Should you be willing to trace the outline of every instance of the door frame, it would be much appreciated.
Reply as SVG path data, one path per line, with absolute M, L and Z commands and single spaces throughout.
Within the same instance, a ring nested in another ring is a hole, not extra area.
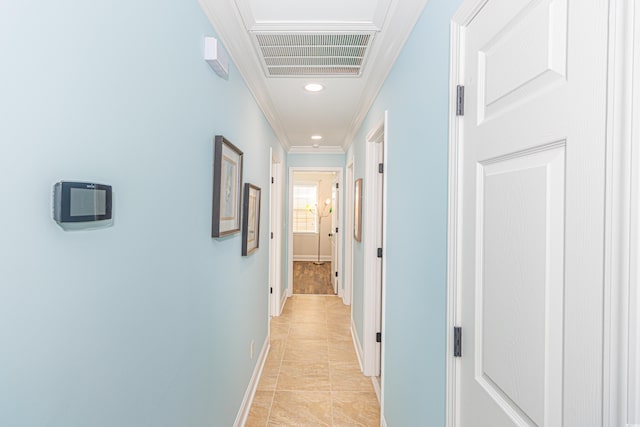
M 351 305 L 353 278 L 353 238 L 354 226 L 353 222 L 354 184 L 354 168 L 353 157 L 347 161 L 344 193 L 344 216 L 345 220 L 343 225 L 344 231 L 344 245 L 343 292 L 343 303 L 346 305 Z
M 282 309 L 283 292 L 282 281 L 282 212 L 283 208 L 282 193 L 282 163 L 278 157 L 273 153 L 273 149 L 270 148 L 270 196 L 269 200 L 270 204 L 269 231 L 269 281 L 268 285 L 269 299 L 269 312 L 270 316 L 280 316 Z M 270 237 L 273 232 L 273 238 Z
M 379 366 L 381 379 L 384 383 L 384 345 L 380 343 L 380 353 L 377 352 L 376 332 L 381 332 L 384 341 L 384 314 L 386 258 L 385 253 L 386 231 L 386 195 L 380 202 L 379 193 L 386 194 L 386 173 L 383 174 L 382 187 L 380 189 L 378 166 L 380 153 L 384 163 L 387 161 L 387 146 L 388 114 L 386 110 L 382 119 L 367 135 L 365 144 L 365 167 L 363 212 L 367 212 L 363 217 L 364 283 L 363 298 L 363 375 L 375 377 Z M 378 390 L 378 383 L 373 379 L 374 387 L 381 402 L 384 388 L 383 383 Z M 378 247 L 382 247 L 383 256 L 379 266 L 377 251 Z M 382 140 L 382 153 L 377 146 Z M 378 268 L 383 269 L 380 275 Z
M 335 172 L 339 187 L 343 188 L 343 167 L 326 167 L 319 166 L 315 167 L 288 167 L 288 201 L 287 234 L 287 289 L 286 296 L 289 297 L 293 295 L 293 229 L 292 225 L 293 211 L 293 178 L 294 172 Z M 338 263 L 337 268 L 338 276 L 341 280 L 339 281 L 340 289 L 343 285 L 342 257 L 344 242 L 343 233 L 338 231 L 337 254 Z M 342 230 L 342 223 L 343 215 L 341 206 L 339 206 L 338 213 L 338 219 L 339 229 Z
M 332 200 L 335 193 L 337 209 L 333 209 L 330 215 L 332 224 L 331 229 L 331 233 L 335 239 L 332 238 L 332 258 L 331 262 L 333 267 L 332 272 L 337 272 L 340 265 L 343 264 L 342 260 L 339 256 L 340 254 L 338 250 L 340 243 L 337 236 L 340 235 L 339 230 L 342 226 L 340 223 L 340 214 L 344 208 L 343 209 L 341 195 L 343 190 L 340 186 L 337 175 L 332 185 L 331 192 Z M 332 281 L 335 293 L 339 298 L 343 299 L 343 286 L 342 273 L 336 278 L 332 277 Z
M 608 111 L 606 142 L 606 203 L 604 281 L 605 299 L 603 349 L 604 353 L 603 404 L 603 427 L 640 423 L 640 413 L 633 413 L 631 403 L 640 400 L 640 385 L 640 366 L 631 366 L 628 361 L 640 358 L 640 229 L 640 116 L 640 31 L 634 32 L 634 27 L 640 26 L 640 6 L 624 0 L 609 0 L 610 10 L 609 18 Z M 458 404 L 460 393 L 458 372 L 461 359 L 453 357 L 453 326 L 460 326 L 460 267 L 462 198 L 461 175 L 462 118 L 456 116 L 456 86 L 464 82 L 463 46 L 466 27 L 488 0 L 465 0 L 452 19 L 450 29 L 449 127 L 448 222 L 447 300 L 446 333 L 446 427 L 459 427 L 460 408 Z M 637 419 L 625 419 L 624 414 Z

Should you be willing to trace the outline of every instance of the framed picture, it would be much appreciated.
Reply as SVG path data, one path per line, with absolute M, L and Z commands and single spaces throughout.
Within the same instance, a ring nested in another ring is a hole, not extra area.
M 258 249 L 259 245 L 260 213 L 260 209 L 261 189 L 253 184 L 245 183 L 244 188 L 242 243 L 242 256 L 246 256 Z
M 355 180 L 354 199 L 354 239 L 359 242 L 361 242 L 362 236 L 362 191 L 363 179 L 362 178 Z
M 216 135 L 214 143 L 213 186 L 212 231 L 212 237 L 216 238 L 226 236 L 240 231 L 242 171 L 243 167 L 243 152 L 221 135 Z

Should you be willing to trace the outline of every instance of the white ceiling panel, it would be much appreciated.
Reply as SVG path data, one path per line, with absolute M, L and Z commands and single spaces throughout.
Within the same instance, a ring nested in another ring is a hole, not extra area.
M 241 14 L 247 29 L 251 30 L 258 29 L 266 29 L 270 26 L 293 25 L 327 24 L 347 26 L 368 26 L 372 29 L 381 29 L 389 4 L 391 0 L 325 0 L 321 1 L 305 0 L 236 0 L 237 7 Z

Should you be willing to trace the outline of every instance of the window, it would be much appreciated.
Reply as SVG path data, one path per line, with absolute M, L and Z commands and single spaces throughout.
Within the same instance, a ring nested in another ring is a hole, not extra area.
M 316 213 L 317 195 L 317 184 L 294 184 L 293 191 L 293 233 L 317 233 L 317 217 Z

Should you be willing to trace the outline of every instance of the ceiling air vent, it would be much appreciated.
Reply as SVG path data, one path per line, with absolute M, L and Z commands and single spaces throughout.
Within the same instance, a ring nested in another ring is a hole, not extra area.
M 374 35 L 374 32 L 358 33 L 299 33 L 253 32 L 253 36 L 267 77 L 331 76 L 354 77 L 360 76 Z

